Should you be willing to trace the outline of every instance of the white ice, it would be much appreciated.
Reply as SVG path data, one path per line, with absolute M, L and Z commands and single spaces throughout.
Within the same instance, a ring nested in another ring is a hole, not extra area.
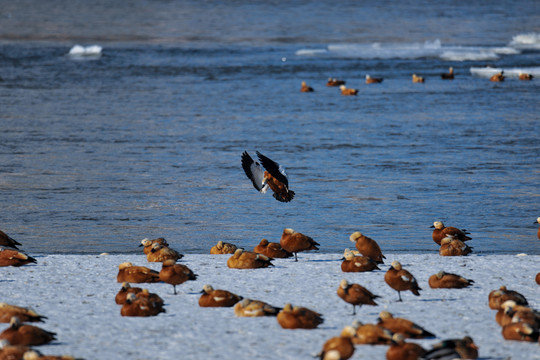
M 117 266 L 125 260 L 159 270 L 161 263 L 147 263 L 145 255 L 59 255 L 37 256 L 38 264 L 18 268 L 8 267 L 0 268 L 1 301 L 16 305 L 27 306 L 48 317 L 45 323 L 36 323 L 43 328 L 56 332 L 58 341 L 37 348 L 45 354 L 67 354 L 88 359 L 312 359 L 326 340 L 339 334 L 342 328 L 357 319 L 365 323 L 375 323 L 380 311 L 387 310 L 398 316 L 409 318 L 437 335 L 436 339 L 416 341 L 426 348 L 439 340 L 470 335 L 479 347 L 482 359 L 540 359 L 539 344 L 503 340 L 499 326 L 495 321 L 495 311 L 488 308 L 488 293 L 503 285 L 523 293 L 535 309 L 540 307 L 540 288 L 533 279 L 539 270 L 540 256 L 478 255 L 463 257 L 441 257 L 437 254 L 386 254 L 386 260 L 380 271 L 364 273 L 342 273 L 340 267 L 341 254 L 300 253 L 298 263 L 290 259 L 276 259 L 274 268 L 247 270 L 228 269 L 225 263 L 230 255 L 186 255 L 181 261 L 198 274 L 199 278 L 176 287 L 179 295 L 173 295 L 173 286 L 163 283 L 138 285 L 158 294 L 166 301 L 166 313 L 151 318 L 128 318 L 120 316 L 120 306 L 115 304 L 114 298 L 121 285 L 116 282 Z M 286 302 L 310 308 L 323 314 L 326 321 L 318 328 L 313 330 L 286 330 L 281 328 L 274 317 L 258 318 L 236 318 L 232 308 L 199 308 L 198 299 L 204 284 L 210 284 L 216 289 L 226 289 L 242 296 L 265 301 L 275 306 L 283 306 Z M 392 260 L 397 260 L 416 277 L 423 290 L 418 298 L 409 292 L 402 293 L 403 303 L 397 302 L 398 294 L 384 283 L 384 274 Z M 345 278 L 350 282 L 359 283 L 381 297 L 378 306 L 357 308 L 357 316 L 352 316 L 352 306 L 342 301 L 336 293 L 340 280 Z M 430 289 L 427 283 L 428 277 L 442 269 L 475 280 L 474 286 L 464 289 Z M 352 359 L 384 359 L 387 346 L 358 345 Z
M 521 73 L 530 74 L 536 78 L 540 77 L 540 67 L 530 67 L 508 68 L 484 67 L 471 67 L 470 71 L 472 75 L 480 77 L 489 78 L 494 75 L 504 70 L 504 76 L 509 78 L 513 78 L 517 79 Z
M 74 45 L 70 50 L 68 54 L 69 56 L 77 58 L 90 57 L 97 57 L 101 56 L 102 52 L 102 47 L 98 45 L 83 46 L 79 45 Z

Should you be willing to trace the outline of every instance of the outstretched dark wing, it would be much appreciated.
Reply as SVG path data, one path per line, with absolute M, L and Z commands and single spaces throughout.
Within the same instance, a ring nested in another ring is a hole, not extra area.
M 248 153 L 245 150 L 242 155 L 242 166 L 247 177 L 251 180 L 254 187 L 259 191 L 265 193 L 268 187 L 269 186 L 265 184 L 263 187 L 264 172 L 259 163 L 254 161 Z
M 12 238 L 2 231 L 0 229 L 0 245 L 3 246 L 7 246 L 16 249 L 18 249 L 17 245 L 23 245 L 21 244 Z
M 263 167 L 275 178 L 279 181 L 283 183 L 288 189 L 288 180 L 283 167 L 277 163 L 262 154 L 257 151 L 257 155 Z

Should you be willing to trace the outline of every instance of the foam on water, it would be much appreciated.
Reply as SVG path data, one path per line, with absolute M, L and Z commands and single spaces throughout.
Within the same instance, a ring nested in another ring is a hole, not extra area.
M 422 42 L 420 43 L 413 42 L 409 43 L 383 43 L 361 44 L 332 44 L 328 45 L 327 49 L 300 49 L 295 54 L 299 56 L 310 56 L 323 55 L 333 57 L 338 57 L 368 59 L 410 59 L 433 58 L 439 58 L 443 60 L 458 61 L 470 61 L 497 60 L 500 55 L 506 55 L 519 54 L 520 50 L 510 47 L 457 46 L 443 46 L 440 40 Z
M 489 78 L 495 74 L 500 73 L 498 72 L 504 71 L 505 77 L 510 78 L 519 78 L 519 75 L 523 73 L 530 74 L 536 77 L 540 77 L 540 67 L 531 67 L 509 68 L 482 67 L 471 67 L 470 71 L 472 75 L 480 77 Z

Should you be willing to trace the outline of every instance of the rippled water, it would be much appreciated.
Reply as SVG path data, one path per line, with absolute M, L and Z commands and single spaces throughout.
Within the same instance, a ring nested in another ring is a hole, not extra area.
M 281 3 L 136 1 L 128 3 L 54 1 L 57 6 L 21 1 L 3 4 L 0 32 L 0 171 L 1 229 L 21 242 L 29 253 L 58 253 L 136 252 L 141 238 L 164 236 L 180 251 L 205 253 L 220 239 L 251 248 L 264 237 L 277 242 L 285 226 L 306 233 L 322 244 L 321 251 L 338 252 L 353 245 L 347 239 L 357 229 L 377 240 L 385 251 L 436 252 L 429 227 L 436 219 L 471 231 L 475 253 L 540 253 L 534 220 L 539 216 L 540 140 L 538 136 L 540 59 L 540 11 L 537 6 L 525 12 L 518 10 L 530 2 L 432 4 L 419 2 L 382 3 Z M 286 167 L 296 198 L 286 205 L 256 192 L 240 168 L 240 153 L 258 150 Z M 341 77 L 361 91 L 358 97 L 342 97 L 337 89 L 324 86 L 329 76 Z M 66 55 L 75 44 L 103 46 L 101 56 L 79 58 Z M 480 71 L 488 64 L 511 75 L 504 83 L 490 83 Z M 453 66 L 457 75 L 455 81 L 442 81 L 438 75 Z M 538 75 L 532 82 L 518 81 L 515 77 L 520 70 Z M 386 79 L 379 85 L 364 85 L 366 73 Z M 317 91 L 310 94 L 299 93 L 300 82 L 304 80 Z M 411 84 L 412 72 L 425 76 L 426 84 Z

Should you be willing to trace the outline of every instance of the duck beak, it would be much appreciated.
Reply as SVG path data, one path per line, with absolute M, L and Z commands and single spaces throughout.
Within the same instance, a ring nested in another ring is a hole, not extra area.
M 433 225 L 431 225 L 430 228 L 435 228 L 435 226 Z
M 139 247 L 143 247 L 145 245 L 141 244 L 139 245 L 137 246 Z

